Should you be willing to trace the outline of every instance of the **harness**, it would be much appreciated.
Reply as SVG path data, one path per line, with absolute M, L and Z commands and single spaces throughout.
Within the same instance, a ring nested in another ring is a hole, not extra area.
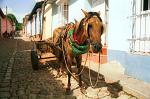
M 83 54 L 87 52 L 89 47 L 89 45 L 88 44 L 82 45 L 77 44 L 75 41 L 74 37 L 73 36 L 74 30 L 69 30 L 68 32 L 69 38 L 69 42 L 72 48 L 73 53 L 75 56 Z

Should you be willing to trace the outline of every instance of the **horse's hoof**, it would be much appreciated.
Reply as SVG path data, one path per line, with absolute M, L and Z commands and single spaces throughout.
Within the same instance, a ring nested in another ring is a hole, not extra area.
M 71 94 L 71 90 L 68 88 L 66 88 L 66 95 L 70 95 Z

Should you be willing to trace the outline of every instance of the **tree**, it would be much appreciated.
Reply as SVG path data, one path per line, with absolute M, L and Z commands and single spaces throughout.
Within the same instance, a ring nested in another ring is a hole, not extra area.
M 6 17 L 14 23 L 15 23 L 15 26 L 16 30 L 22 30 L 23 24 L 18 22 L 16 17 L 14 16 L 16 15 L 14 15 L 10 13 L 9 15 L 8 13 Z
M 23 28 L 23 24 L 21 23 L 17 23 L 16 26 L 16 30 L 22 30 Z
M 10 20 L 14 22 L 15 24 L 19 22 L 17 20 L 15 16 L 16 15 L 11 14 L 7 14 L 7 16 L 6 17 Z

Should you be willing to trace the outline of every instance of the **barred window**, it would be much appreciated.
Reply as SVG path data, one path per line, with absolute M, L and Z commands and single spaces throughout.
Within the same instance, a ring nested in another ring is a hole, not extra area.
M 132 33 L 130 38 L 132 39 L 129 39 L 130 43 L 129 51 L 132 53 L 136 54 L 149 55 L 150 55 L 150 27 L 149 29 L 150 25 L 150 12 L 145 10 L 149 10 L 149 5 L 150 1 L 149 3 L 150 0 L 142 0 L 141 4 L 142 6 L 142 11 L 145 11 L 140 13 L 140 14 L 137 13 L 135 9 L 136 9 L 135 3 L 137 3 L 137 1 L 135 0 L 135 2 L 133 2 L 132 13 L 133 16 L 132 21 L 131 33 Z
M 66 3 L 64 6 L 64 17 L 67 22 L 68 22 L 68 5 Z
M 64 3 L 59 4 L 58 9 L 59 16 L 59 20 L 60 26 L 61 26 L 67 23 L 68 21 L 68 3 L 66 2 L 62 2 Z

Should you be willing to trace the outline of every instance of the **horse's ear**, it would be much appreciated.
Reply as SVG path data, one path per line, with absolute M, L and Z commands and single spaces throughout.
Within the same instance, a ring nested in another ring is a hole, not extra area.
M 75 18 L 74 20 L 76 25 L 78 22 Z
M 100 11 L 96 12 L 100 15 L 99 16 L 101 15 Z
M 88 12 L 87 12 L 82 9 L 81 9 L 85 16 L 87 17 L 88 16 Z

